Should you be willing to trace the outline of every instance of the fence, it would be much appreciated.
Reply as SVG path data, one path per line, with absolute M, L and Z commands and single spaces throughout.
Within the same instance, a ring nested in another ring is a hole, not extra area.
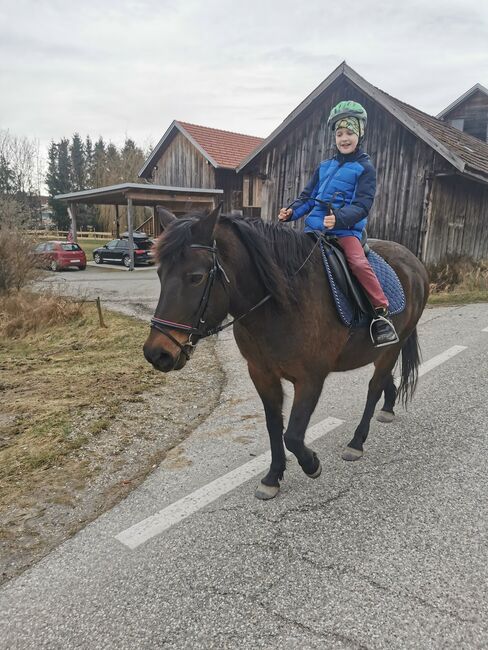
M 51 230 L 28 230 L 29 234 L 37 238 L 61 239 L 66 239 L 69 231 Z M 114 236 L 112 232 L 81 231 L 77 231 L 77 239 L 110 239 Z

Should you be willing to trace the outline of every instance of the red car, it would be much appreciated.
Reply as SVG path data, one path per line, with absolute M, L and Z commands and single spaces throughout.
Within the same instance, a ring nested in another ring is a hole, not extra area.
M 49 241 L 38 244 L 33 251 L 37 265 L 56 271 L 66 269 L 70 267 L 76 267 L 80 270 L 86 269 L 86 257 L 85 253 L 78 244 L 64 241 Z

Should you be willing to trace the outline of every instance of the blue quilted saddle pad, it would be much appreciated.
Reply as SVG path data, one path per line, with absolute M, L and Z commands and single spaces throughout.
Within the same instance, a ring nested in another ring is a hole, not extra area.
M 380 255 L 371 250 L 367 256 L 370 264 L 378 279 L 389 302 L 389 312 L 393 315 L 401 313 L 404 309 L 406 305 L 404 290 L 396 273 L 393 269 Z M 344 294 L 336 282 L 329 263 L 323 246 L 321 244 L 321 251 L 325 269 L 339 316 L 344 325 L 348 327 L 363 327 L 369 325 L 371 318 L 357 309 Z

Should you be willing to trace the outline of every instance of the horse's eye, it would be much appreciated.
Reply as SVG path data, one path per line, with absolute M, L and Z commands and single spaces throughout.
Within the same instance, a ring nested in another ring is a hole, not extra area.
M 197 286 L 203 282 L 204 278 L 204 274 L 198 273 L 193 273 L 189 275 L 189 280 L 191 285 L 196 286 Z

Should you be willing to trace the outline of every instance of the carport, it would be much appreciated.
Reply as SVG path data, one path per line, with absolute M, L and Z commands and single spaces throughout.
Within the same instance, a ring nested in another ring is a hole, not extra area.
M 178 216 L 191 211 L 215 208 L 223 194 L 223 189 L 187 188 L 134 183 L 126 183 L 65 194 L 56 195 L 53 199 L 67 202 L 71 223 L 71 229 L 74 241 L 77 242 L 77 232 L 76 209 L 78 204 L 93 205 L 114 205 L 115 212 L 116 237 L 120 237 L 119 206 L 126 206 L 131 259 L 129 270 L 134 270 L 133 235 L 133 206 L 153 207 L 153 215 L 138 228 L 148 227 L 149 233 L 155 236 L 160 234 L 160 226 L 157 216 L 156 207 L 161 206 L 169 210 Z

